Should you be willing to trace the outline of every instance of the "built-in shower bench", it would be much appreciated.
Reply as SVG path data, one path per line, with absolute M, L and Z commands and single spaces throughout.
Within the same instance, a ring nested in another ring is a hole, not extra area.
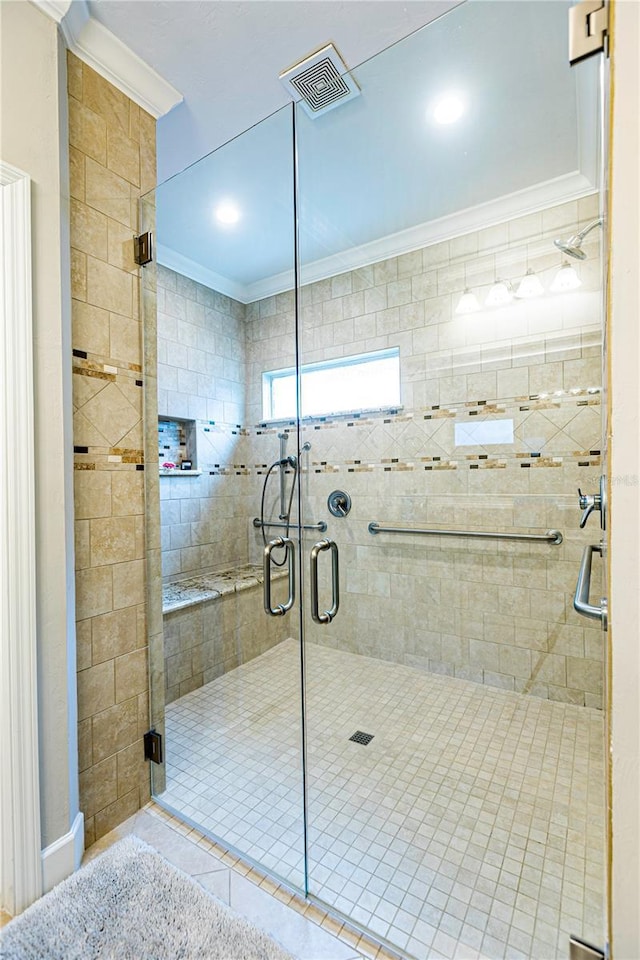
M 163 614 L 168 613 L 234 593 L 252 589 L 263 584 L 263 568 L 261 564 L 246 564 L 225 570 L 201 575 L 163 584 Z M 272 580 L 286 575 L 286 570 L 272 572 Z
M 245 564 L 227 569 L 163 584 L 163 614 L 165 693 L 168 703 L 263 653 L 288 636 L 287 625 L 282 618 L 266 617 L 263 606 L 263 569 L 261 564 Z M 287 570 L 272 570 L 272 581 L 287 577 Z

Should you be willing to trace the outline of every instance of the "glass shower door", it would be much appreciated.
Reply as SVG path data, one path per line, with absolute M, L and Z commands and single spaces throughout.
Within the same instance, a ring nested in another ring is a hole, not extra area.
M 325 113 L 298 105 L 296 118 L 299 179 L 301 441 L 310 444 L 301 487 L 304 524 L 327 523 L 326 531 L 304 530 L 303 545 L 308 890 L 311 896 L 407 956 L 555 957 L 568 955 L 570 934 L 604 945 L 604 834 L 603 634 L 572 609 L 582 550 L 595 533 L 580 529 L 576 489 L 596 489 L 602 468 L 601 387 L 602 332 L 597 59 L 572 70 L 567 61 L 567 3 L 466 3 L 352 72 L 358 93 Z M 582 231 L 582 260 L 555 245 Z
M 148 504 L 150 610 L 151 704 L 153 725 L 163 736 L 164 762 L 153 766 L 153 794 L 158 802 L 297 889 L 305 887 L 300 647 L 297 503 L 299 463 L 295 392 L 291 411 L 276 424 L 263 408 L 264 378 L 271 368 L 296 366 L 292 109 L 287 107 L 158 187 L 143 203 L 144 228 L 154 230 L 158 265 L 146 267 L 145 313 Z

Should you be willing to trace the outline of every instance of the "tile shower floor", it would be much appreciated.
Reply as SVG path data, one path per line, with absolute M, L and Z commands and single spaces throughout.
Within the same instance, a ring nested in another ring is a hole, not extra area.
M 309 890 L 314 896 L 407 954 L 416 957 L 552 958 L 568 956 L 568 936 L 573 932 L 598 945 L 604 944 L 604 747 L 602 714 L 592 709 L 550 702 L 306 643 Z M 160 800 L 297 887 L 303 884 L 302 806 L 298 643 L 289 639 L 259 657 L 169 705 L 166 712 L 167 784 Z M 358 729 L 374 736 L 367 746 L 348 740 Z

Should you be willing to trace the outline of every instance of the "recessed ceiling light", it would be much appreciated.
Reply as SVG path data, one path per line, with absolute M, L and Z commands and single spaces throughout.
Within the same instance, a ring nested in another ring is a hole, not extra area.
M 438 123 L 444 125 L 455 123 L 463 114 L 465 109 L 465 105 L 462 99 L 458 95 L 452 94 L 448 94 L 438 99 L 434 104 L 432 110 L 433 119 Z
M 231 202 L 227 201 L 224 201 L 217 206 L 215 210 L 215 216 L 218 222 L 227 225 L 231 225 L 237 223 L 240 218 L 240 212 L 237 206 Z

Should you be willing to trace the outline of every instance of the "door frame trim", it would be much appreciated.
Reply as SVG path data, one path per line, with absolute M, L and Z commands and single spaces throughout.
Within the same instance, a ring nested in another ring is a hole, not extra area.
M 609 873 L 608 908 L 610 917 L 611 957 L 615 960 L 638 957 L 640 949 L 640 816 L 640 699 L 640 644 L 637 631 L 640 618 L 640 328 L 639 240 L 640 234 L 640 176 L 638 171 L 640 98 L 640 72 L 638 62 L 640 43 L 640 3 L 616 2 L 611 4 L 612 67 L 610 129 L 610 280 L 607 318 L 609 342 L 609 435 L 610 453 L 609 482 L 610 549 L 608 553 L 608 577 L 611 615 L 607 655 L 608 682 L 611 695 L 608 717 L 609 751 Z
M 0 645 L 0 728 L 9 734 L 0 738 L 0 830 L 2 855 L 0 862 L 0 901 L 3 909 L 13 915 L 20 912 L 42 894 L 36 632 L 36 558 L 33 349 L 32 305 L 31 180 L 26 173 L 0 161 L 0 255 L 5 281 L 2 304 L 4 327 L 0 366 L 0 380 L 5 385 L 0 394 L 0 429 L 5 437 L 6 461 L 0 474 L 0 501 L 4 506 L 0 519 L 0 563 L 2 590 Z

